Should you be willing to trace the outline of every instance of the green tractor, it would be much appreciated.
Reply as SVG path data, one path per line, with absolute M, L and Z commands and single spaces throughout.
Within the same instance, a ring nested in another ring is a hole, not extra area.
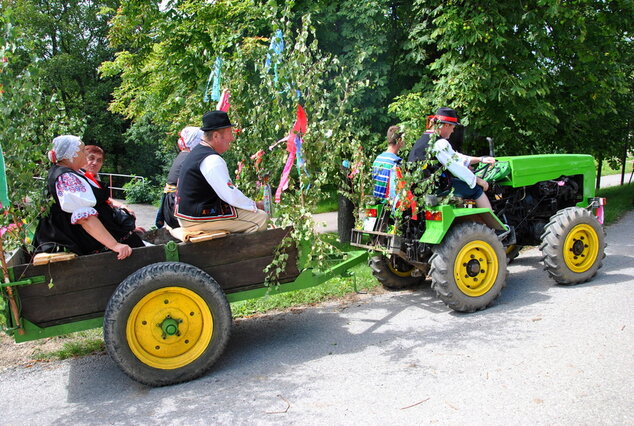
M 368 261 L 375 277 L 388 289 L 402 289 L 419 283 L 429 276 L 432 288 L 445 304 L 458 312 L 472 312 L 487 308 L 497 299 L 506 283 L 507 266 L 525 246 L 540 246 L 545 270 L 559 284 L 570 285 L 586 282 L 595 276 L 605 256 L 605 232 L 602 225 L 604 200 L 594 195 L 595 167 L 591 155 L 547 155 L 498 157 L 496 164 L 483 166 L 475 173 L 490 184 L 487 193 L 493 209 L 477 208 L 468 200 L 453 199 L 451 203 L 439 205 L 435 196 L 426 196 L 426 203 L 415 221 L 407 210 L 399 220 L 395 220 L 392 207 L 386 204 L 378 204 L 364 210 L 363 229 L 352 229 L 351 244 L 376 252 Z

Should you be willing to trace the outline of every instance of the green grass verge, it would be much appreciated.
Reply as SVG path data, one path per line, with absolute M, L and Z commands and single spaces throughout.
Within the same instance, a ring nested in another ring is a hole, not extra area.
M 93 329 L 55 337 L 54 339 L 63 341 L 63 345 L 61 349 L 50 351 L 43 351 L 37 348 L 33 354 L 33 359 L 40 360 L 62 360 L 70 358 L 83 356 L 95 353 L 100 353 L 105 351 L 105 345 L 103 339 L 103 334 L 102 329 Z
M 318 202 L 316 207 L 312 213 L 323 213 L 337 211 L 338 209 L 338 195 L 336 190 L 333 190 L 326 193 L 322 199 Z
M 602 176 L 614 174 L 620 174 L 622 165 L 618 164 L 616 168 L 611 167 L 607 160 L 604 160 L 602 166 Z M 634 156 L 628 156 L 626 163 L 626 174 L 632 172 L 634 163 Z M 597 165 L 598 167 L 598 162 Z
M 607 198 L 607 203 L 605 207 L 605 216 L 604 224 L 607 225 L 614 223 L 620 219 L 627 212 L 634 209 L 634 183 L 626 185 L 609 187 L 601 189 L 597 192 L 597 196 Z
M 350 269 L 352 277 L 336 277 L 318 286 L 302 290 L 279 294 L 280 295 L 267 296 L 257 299 L 238 302 L 232 304 L 232 310 L 234 317 L 242 317 L 275 309 L 284 309 L 294 306 L 311 304 L 333 298 L 344 296 L 355 291 L 355 284 L 357 291 L 365 291 L 379 286 L 378 281 L 372 277 L 370 269 L 364 264 L 362 264 Z

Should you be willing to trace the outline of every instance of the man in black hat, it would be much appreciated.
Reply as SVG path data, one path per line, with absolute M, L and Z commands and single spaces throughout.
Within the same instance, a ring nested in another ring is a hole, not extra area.
M 469 166 L 479 163 L 495 164 L 495 157 L 472 157 L 454 151 L 448 140 L 456 126 L 460 125 L 457 114 L 452 108 L 442 107 L 437 110 L 435 115 L 430 117 L 432 126 L 416 142 L 409 156 L 407 161 L 423 161 L 427 159 L 430 141 L 434 141 L 430 151 L 451 175 L 449 179 L 455 195 L 467 199 L 475 199 L 477 207 L 491 208 L 490 202 L 484 193 L 488 188 L 488 183 L 473 173 Z M 433 173 L 438 167 L 431 166 L 430 172 Z
M 204 113 L 202 129 L 204 133 L 201 142 L 189 153 L 182 166 L 177 184 L 175 216 L 185 232 L 225 230 L 231 232 L 254 232 L 266 229 L 269 215 L 263 210 L 263 202 L 254 202 L 233 185 L 226 163 L 221 155 L 228 150 L 235 139 L 232 128 L 236 125 L 231 123 L 226 112 L 217 110 Z

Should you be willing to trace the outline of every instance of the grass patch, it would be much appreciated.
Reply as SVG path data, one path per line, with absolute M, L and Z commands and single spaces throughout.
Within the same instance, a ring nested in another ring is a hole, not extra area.
M 312 213 L 323 213 L 337 211 L 338 209 L 338 195 L 336 189 L 332 189 L 325 193 L 323 198 L 319 200 L 315 209 Z
M 370 268 L 362 264 L 350 269 L 353 277 L 336 277 L 320 285 L 310 288 L 271 296 L 267 296 L 257 299 L 237 302 L 232 304 L 233 317 L 242 317 L 275 309 L 283 309 L 298 305 L 303 305 L 312 304 L 329 299 L 344 296 L 347 294 L 354 292 L 355 282 L 358 291 L 367 290 L 374 288 L 380 285 L 377 280 L 372 277 Z
M 88 355 L 105 351 L 105 345 L 103 339 L 103 334 L 102 329 L 93 329 L 54 337 L 55 340 L 63 341 L 63 346 L 59 349 L 48 351 L 36 350 L 33 354 L 34 359 L 41 360 L 61 360 Z
M 611 224 L 619 220 L 627 212 L 634 209 L 634 183 L 625 185 L 609 187 L 602 189 L 597 192 L 597 196 L 607 198 L 607 203 L 605 207 L 605 225 Z
M 602 166 L 602 176 L 605 176 L 615 174 L 620 174 L 622 165 L 620 163 L 614 168 L 611 167 L 607 160 L 604 160 Z M 633 168 L 634 164 L 634 156 L 628 156 L 626 162 L 626 166 L 625 173 L 632 173 Z

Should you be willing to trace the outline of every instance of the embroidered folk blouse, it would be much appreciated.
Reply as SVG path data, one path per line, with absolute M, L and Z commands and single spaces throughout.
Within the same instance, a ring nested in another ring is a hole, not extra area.
M 97 202 L 91 187 L 99 188 L 98 184 L 94 183 L 89 179 L 82 178 L 72 173 L 64 173 L 58 177 L 56 184 L 56 191 L 59 201 L 61 209 L 66 212 L 71 214 L 71 224 L 76 224 L 80 220 L 92 216 L 98 216 L 97 212 L 94 208 Z

